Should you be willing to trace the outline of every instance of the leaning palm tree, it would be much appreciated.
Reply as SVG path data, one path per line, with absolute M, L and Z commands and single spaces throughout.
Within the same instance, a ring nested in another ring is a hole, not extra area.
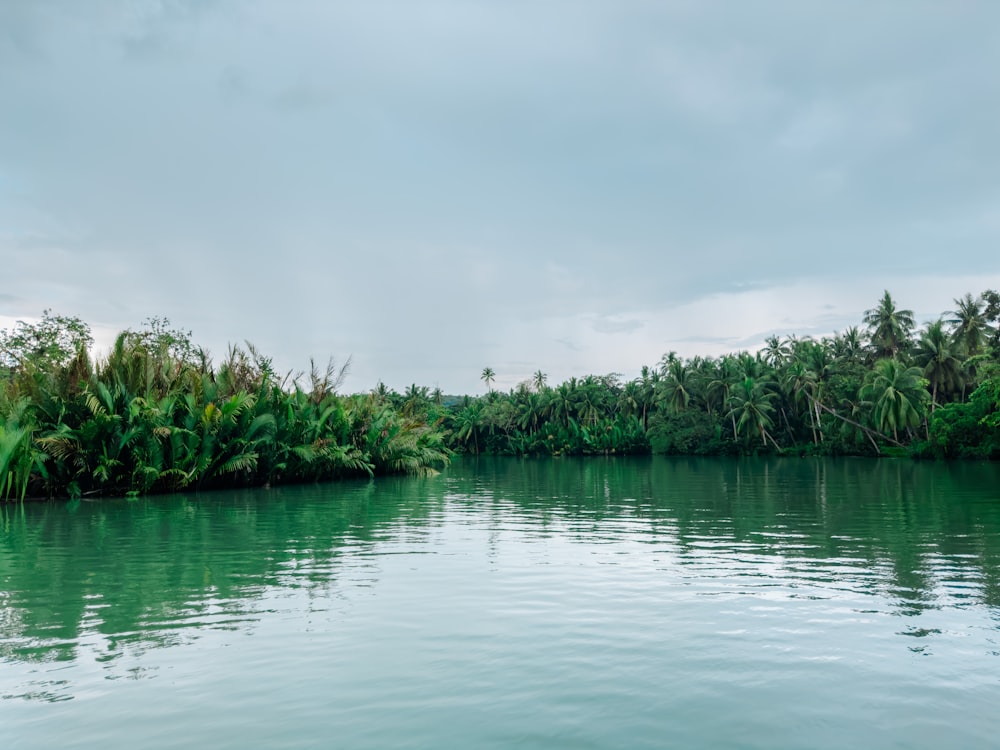
M 898 309 L 888 290 L 875 308 L 865 311 L 863 320 L 868 329 L 873 351 L 877 359 L 894 357 L 908 346 L 914 325 L 914 319 L 912 310 Z

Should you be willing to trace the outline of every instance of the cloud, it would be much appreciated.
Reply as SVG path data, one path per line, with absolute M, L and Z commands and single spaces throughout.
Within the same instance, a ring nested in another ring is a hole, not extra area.
M 602 316 L 595 319 L 591 324 L 592 329 L 600 333 L 611 334 L 630 333 L 643 327 L 644 323 L 640 320 L 632 318 L 622 318 L 618 316 Z
M 167 315 L 219 353 L 228 341 L 249 338 L 289 367 L 301 367 L 309 356 L 356 356 L 348 387 L 435 381 L 447 390 L 475 390 L 487 362 L 521 380 L 540 367 L 552 377 L 635 368 L 674 348 L 685 356 L 751 343 L 765 331 L 820 331 L 856 322 L 884 289 L 921 289 L 908 306 L 931 312 L 963 292 L 979 290 L 999 271 L 1000 207 L 993 168 L 1000 97 L 988 70 L 1000 63 L 991 35 L 1000 11 L 987 6 L 960 13 L 944 5 L 910 9 L 905 30 L 881 33 L 898 22 L 898 9 L 865 7 L 867 24 L 856 23 L 860 5 L 790 5 L 780 13 L 696 3 L 463 3 L 161 2 L 41 0 L 0 6 L 0 221 L 4 279 L 18 299 L 0 300 L 6 315 L 31 315 L 46 307 L 111 326 L 133 326 L 149 315 Z
M 331 98 L 328 93 L 304 83 L 298 83 L 282 89 L 273 97 L 272 102 L 278 110 L 288 112 L 308 112 L 331 105 Z

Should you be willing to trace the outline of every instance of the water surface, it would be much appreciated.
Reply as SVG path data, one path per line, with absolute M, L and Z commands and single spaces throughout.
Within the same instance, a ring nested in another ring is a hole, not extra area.
M 995 748 L 1000 716 L 1000 465 L 848 460 L 652 459 L 567 460 L 465 459 L 435 479 L 406 478 L 147 499 L 9 506 L 0 510 L 0 746 L 7 748 L 78 748 L 136 746 L 147 748 L 641 748 L 686 747 L 781 748 Z

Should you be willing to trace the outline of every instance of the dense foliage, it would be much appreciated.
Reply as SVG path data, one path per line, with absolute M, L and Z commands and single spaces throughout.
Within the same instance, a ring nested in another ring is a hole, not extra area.
M 421 393 L 415 385 L 407 395 L 389 394 L 412 409 L 445 416 L 450 446 L 458 450 L 480 453 L 561 455 L 653 452 L 694 455 L 764 453 L 850 455 L 912 454 L 917 456 L 1000 458 L 1000 295 L 990 290 L 974 298 L 970 293 L 955 301 L 956 309 L 916 330 L 912 311 L 899 309 L 888 291 L 864 316 L 862 325 L 825 338 L 772 337 L 757 353 L 741 352 L 716 358 L 696 357 L 684 360 L 670 352 L 654 367 L 644 367 L 639 377 L 626 383 L 617 375 L 583 376 L 550 388 L 542 371 L 506 394 L 491 390 L 496 373 L 487 366 L 481 375 L 489 391 L 484 397 L 459 399 L 445 409 L 420 403 Z
M 90 342 L 89 329 L 79 319 L 55 318 L 47 312 L 39 324 L 19 323 L 15 330 L 0 333 L 0 362 L 4 366 L 0 387 L 0 500 L 38 496 L 81 496 L 98 493 L 131 494 L 198 488 L 259 485 L 400 472 L 424 473 L 446 464 L 449 455 L 441 432 L 414 414 L 402 414 L 378 394 L 344 397 L 335 392 L 345 370 L 311 368 L 308 387 L 275 373 L 270 360 L 251 347 L 231 347 L 226 360 L 214 368 L 206 353 L 191 345 L 188 333 L 169 329 L 167 321 L 153 319 L 143 330 L 121 332 L 107 357 L 91 365 L 85 344 Z
M 249 486 L 397 472 L 425 473 L 445 464 L 451 451 L 520 455 L 576 455 L 650 453 L 717 455 L 755 453 L 1000 458 L 1000 293 L 990 290 L 956 299 L 954 310 L 916 330 L 912 311 L 899 309 L 888 291 L 864 316 L 862 325 L 825 338 L 771 337 L 760 351 L 684 359 L 671 352 L 628 383 L 616 374 L 575 378 L 551 387 L 543 371 L 505 393 L 493 390 L 496 374 L 490 366 L 481 370 L 486 396 L 453 398 L 414 384 L 402 394 L 380 385 L 369 394 L 338 396 L 344 369 L 311 367 L 306 388 L 290 376 L 278 376 L 269 360 L 251 347 L 233 347 L 217 368 L 183 331 L 172 330 L 166 320 L 152 319 L 140 331 L 124 331 L 107 357 L 93 365 L 89 359 L 90 330 L 81 320 L 44 314 L 42 321 L 0 332 L 0 499 L 61 495 L 148 493 L 194 487 Z

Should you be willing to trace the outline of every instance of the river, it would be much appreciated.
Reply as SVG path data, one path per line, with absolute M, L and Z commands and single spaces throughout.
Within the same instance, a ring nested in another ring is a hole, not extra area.
M 10 505 L 0 508 L 0 747 L 19 748 L 347 748 L 983 748 L 996 747 L 1000 720 L 1000 465 L 846 459 L 653 459 L 459 459 L 442 475 L 148 498 Z

